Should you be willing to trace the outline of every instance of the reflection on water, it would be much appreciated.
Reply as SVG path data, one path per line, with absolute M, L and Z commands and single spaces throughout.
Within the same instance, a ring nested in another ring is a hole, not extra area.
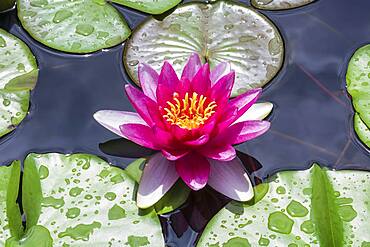
M 306 169 L 313 161 L 340 169 L 352 168 L 370 170 L 370 155 L 357 140 L 352 127 L 352 109 L 350 100 L 345 89 L 345 75 L 346 65 L 354 50 L 370 40 L 370 17 L 368 13 L 370 2 L 357 0 L 354 5 L 347 1 L 323 0 L 305 7 L 283 12 L 263 11 L 280 28 L 286 44 L 286 58 L 284 68 L 276 78 L 265 88 L 262 100 L 271 101 L 275 106 L 271 119 L 273 128 L 264 136 L 238 146 L 239 156 L 249 167 L 253 167 L 253 181 L 258 182 L 279 170 L 290 169 Z M 139 151 L 128 144 L 123 144 L 127 149 L 117 150 L 121 142 L 115 135 L 95 122 L 92 117 L 93 113 L 102 109 L 112 109 L 133 111 L 123 91 L 123 85 L 128 79 L 121 66 L 122 45 L 87 56 L 68 55 L 52 51 L 31 39 L 20 26 L 14 10 L 0 15 L 0 27 L 4 28 L 24 40 L 31 48 L 38 59 L 40 70 L 39 82 L 32 94 L 32 104 L 29 115 L 14 132 L 0 139 L 0 164 L 4 165 L 15 159 L 23 160 L 28 152 L 83 152 L 92 153 L 103 157 L 113 164 L 123 167 L 132 159 L 117 157 L 130 150 L 133 158 Z M 170 215 L 162 217 L 166 238 L 169 246 L 192 246 L 203 226 L 228 200 L 210 189 L 200 192 L 192 193 L 187 203 L 181 209 Z M 124 15 L 132 28 L 139 24 L 146 16 L 137 12 L 117 7 Z M 142 150 L 143 154 L 148 155 L 147 150 Z

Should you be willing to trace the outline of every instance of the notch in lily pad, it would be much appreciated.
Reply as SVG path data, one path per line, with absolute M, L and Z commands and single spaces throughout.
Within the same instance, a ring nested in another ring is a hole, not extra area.
M 126 42 L 123 61 L 126 69 L 130 77 L 139 85 L 138 74 L 138 67 L 140 63 L 146 63 L 159 72 L 164 59 L 171 63 L 179 76 L 189 56 L 194 53 L 198 53 L 203 61 L 207 61 L 212 68 L 222 62 L 229 62 L 236 75 L 232 96 L 236 96 L 245 92 L 250 89 L 262 87 L 274 78 L 282 66 L 284 55 L 284 46 L 282 38 L 277 28 L 268 18 L 252 9 L 243 5 L 229 1 L 220 0 L 210 4 L 200 3 L 189 3 L 181 5 L 173 12 L 160 21 L 151 16 L 134 31 L 131 38 Z

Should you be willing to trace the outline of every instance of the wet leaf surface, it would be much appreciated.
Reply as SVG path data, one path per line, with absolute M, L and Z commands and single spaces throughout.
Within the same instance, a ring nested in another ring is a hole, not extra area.
M 363 246 L 370 241 L 367 230 L 370 226 L 368 219 L 370 200 L 370 172 L 345 170 L 341 171 L 333 171 L 314 165 L 310 169 L 301 171 L 289 171 L 279 172 L 269 180 L 270 182 L 261 184 L 255 187 L 255 196 L 254 201 L 243 204 L 238 202 L 232 201 L 213 218 L 207 226 L 199 241 L 198 246 L 303 246 L 342 246 L 346 245 L 357 246 Z
M 161 14 L 170 9 L 174 7 L 182 1 L 180 0 L 115 0 L 111 1 L 113 2 L 142 11 L 143 12 L 151 14 Z
M 149 18 L 137 28 L 125 46 L 124 63 L 131 78 L 137 83 L 138 64 L 143 62 L 147 63 L 159 71 L 164 60 L 171 62 L 179 75 L 186 61 L 192 53 L 196 52 L 213 67 L 221 62 L 230 62 L 232 67 L 237 73 L 232 95 L 236 96 L 252 88 L 262 87 L 274 77 L 282 65 L 284 53 L 283 41 L 277 29 L 271 21 L 261 14 L 246 6 L 235 3 L 223 1 L 218 1 L 212 4 L 194 3 L 184 4 L 160 21 L 154 18 Z
M 290 9 L 303 6 L 311 3 L 315 1 L 316 0 L 251 0 L 252 5 L 257 8 L 267 10 L 281 10 Z
M 37 80 L 38 72 L 36 61 L 30 50 L 21 40 L 9 33 L 1 29 L 0 30 L 0 137 L 12 131 L 24 118 L 28 112 L 29 104 L 29 91 L 34 88 Z
M 105 2 L 105 0 L 83 0 L 69 1 L 47 0 L 18 0 L 18 16 L 23 26 L 32 37 L 43 44 L 47 46 L 61 51 L 75 53 L 87 53 L 97 51 L 101 49 L 111 47 L 123 42 L 130 34 L 130 30 L 121 14 L 110 4 Z
M 369 132 L 370 124 L 370 44 L 362 47 L 357 50 L 352 57 L 349 63 L 346 76 L 347 85 L 347 89 L 349 93 L 352 97 L 352 102 L 355 109 L 357 113 L 354 119 L 355 130 L 361 140 L 370 148 L 369 141 L 370 136 Z

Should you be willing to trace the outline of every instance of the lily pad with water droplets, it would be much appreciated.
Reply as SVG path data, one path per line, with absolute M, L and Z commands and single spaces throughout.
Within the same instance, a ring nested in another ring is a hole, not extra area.
M 12 165 L 8 167 L 4 166 L 0 167 L 0 225 L 0 246 L 5 246 L 5 242 L 11 235 L 15 235 L 19 236 L 22 234 L 23 230 L 20 212 L 18 205 L 16 203 L 18 192 L 20 176 L 20 162 L 15 160 Z
M 126 44 L 124 55 L 124 64 L 131 78 L 138 84 L 138 63 L 147 63 L 159 72 L 164 60 L 171 62 L 179 76 L 190 54 L 197 52 L 204 61 L 208 61 L 212 67 L 221 62 L 230 62 L 232 69 L 236 71 L 236 79 L 232 95 L 235 96 L 253 88 L 261 87 L 267 83 L 274 77 L 281 67 L 284 55 L 284 47 L 282 39 L 275 25 L 263 15 L 246 6 L 228 1 L 218 1 L 210 4 L 200 3 L 190 3 L 182 5 L 161 21 L 150 17 L 135 30 L 132 36 Z
M 140 11 L 151 14 L 161 14 L 170 9 L 174 7 L 182 1 L 180 0 L 112 0 L 112 2 L 114 2 Z
M 347 89 L 352 98 L 353 105 L 358 115 L 355 119 L 355 129 L 359 137 L 364 137 L 364 133 L 365 134 L 369 132 L 370 124 L 370 43 L 360 48 L 355 52 L 350 61 L 348 67 L 346 77 L 347 85 Z M 361 134 L 357 131 L 364 130 Z M 367 131 L 365 131 L 365 127 L 367 127 Z M 370 146 L 367 144 L 368 148 Z M 364 124 L 365 126 L 361 125 Z
M 33 38 L 47 46 L 62 51 L 76 53 L 87 53 L 114 46 L 124 41 L 130 34 L 130 30 L 123 17 L 111 4 L 107 3 L 103 0 L 65 0 L 61 1 L 57 0 L 18 0 L 17 4 L 18 8 L 18 16 L 23 26 Z
M 11 34 L 1 29 L 0 30 L 0 137 L 12 131 L 24 118 L 27 114 L 29 106 L 29 99 L 30 95 L 29 91 L 33 89 L 37 81 L 38 71 L 36 61 L 29 48 L 20 40 Z
M 267 10 L 282 10 L 295 8 L 303 6 L 311 3 L 315 1 L 316 0 L 251 0 L 252 5 L 257 8 Z
M 369 217 L 370 213 L 370 172 L 345 170 L 341 171 L 331 171 L 315 165 L 309 169 L 301 171 L 289 171 L 279 172 L 269 180 L 270 182 L 261 184 L 255 187 L 255 197 L 254 202 L 247 203 L 231 202 L 216 215 L 209 223 L 199 241 L 197 247 L 210 246 L 216 247 L 227 246 L 287 246 L 291 247 L 304 246 L 368 246 L 370 239 L 368 232 L 370 225 Z
M 354 117 L 354 128 L 359 138 L 366 146 L 370 148 L 370 130 L 361 119 L 359 115 L 356 113 Z
M 159 220 L 153 209 L 145 211 L 139 210 L 136 205 L 134 192 L 135 182 L 124 170 L 111 166 L 96 156 L 84 154 L 65 155 L 53 153 L 49 154 L 31 154 L 26 158 L 24 170 L 22 196 L 23 207 L 26 215 L 27 230 L 37 225 L 42 226 L 48 230 L 55 246 L 164 246 L 164 242 Z

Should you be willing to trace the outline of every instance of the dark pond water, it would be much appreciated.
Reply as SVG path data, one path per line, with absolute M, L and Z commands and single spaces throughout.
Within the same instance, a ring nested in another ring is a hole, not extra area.
M 320 0 L 315 3 L 301 8 L 285 11 L 261 11 L 266 15 L 279 27 L 285 40 L 286 52 L 284 67 L 278 75 L 265 89 L 261 100 L 270 101 L 276 104 L 271 119 L 273 128 L 262 137 L 239 146 L 240 155 L 250 170 L 254 170 L 253 178 L 257 182 L 280 170 L 293 169 L 306 169 L 314 160 L 322 165 L 340 169 L 352 168 L 370 170 L 370 153 L 357 139 L 352 126 L 352 106 L 345 88 L 345 72 L 348 61 L 355 49 L 370 41 L 370 2 L 361 0 Z M 123 45 L 90 55 L 82 56 L 63 54 L 49 49 L 36 42 L 21 28 L 15 11 L 0 14 L 0 26 L 19 37 L 29 45 L 37 58 L 40 70 L 40 75 L 38 83 L 32 94 L 30 114 L 14 132 L 0 139 L 0 164 L 5 165 L 16 159 L 22 160 L 29 152 L 58 152 L 69 153 L 84 152 L 99 155 L 115 165 L 125 167 L 131 159 L 108 155 L 99 148 L 99 144 L 116 139 L 115 135 L 98 125 L 92 118 L 93 113 L 101 109 L 133 110 L 123 92 L 123 84 L 129 80 L 124 71 L 121 60 Z M 181 209 L 170 215 L 162 217 L 166 241 L 169 246 L 193 246 L 206 222 L 228 200 L 210 189 L 191 194 L 187 203 Z M 133 29 L 146 17 L 144 14 L 117 6 Z M 127 143 L 122 146 L 122 152 L 137 155 L 138 151 Z M 139 150 L 139 154 L 148 154 L 143 150 Z

